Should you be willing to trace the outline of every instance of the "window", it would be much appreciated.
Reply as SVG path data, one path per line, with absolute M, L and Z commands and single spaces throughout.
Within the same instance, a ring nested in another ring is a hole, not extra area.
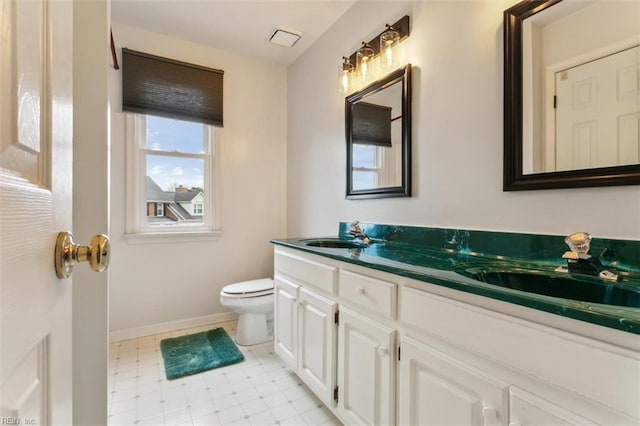
M 214 162 L 214 128 L 208 125 L 147 115 L 126 114 L 127 140 L 127 234 L 190 233 L 209 232 L 215 229 L 213 168 Z
M 378 158 L 379 157 L 378 152 L 379 148 L 373 145 L 352 144 L 353 155 L 353 183 L 352 181 L 353 190 L 359 190 L 376 188 L 378 185 L 378 175 L 380 170 Z

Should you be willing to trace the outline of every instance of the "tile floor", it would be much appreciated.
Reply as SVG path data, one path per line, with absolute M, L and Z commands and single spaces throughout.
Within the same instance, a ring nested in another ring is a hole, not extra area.
M 127 425 L 201 425 L 205 426 L 232 425 L 342 425 L 333 415 L 280 360 L 274 353 L 272 343 L 240 348 L 246 359 L 237 364 L 170 381 L 166 380 L 163 361 L 159 346 L 161 339 L 199 332 L 222 326 L 231 337 L 235 332 L 235 322 L 230 322 L 199 327 L 116 342 L 110 344 L 108 425 L 112 426 Z

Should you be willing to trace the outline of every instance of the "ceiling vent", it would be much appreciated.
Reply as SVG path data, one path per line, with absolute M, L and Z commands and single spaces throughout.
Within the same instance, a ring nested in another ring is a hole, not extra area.
M 271 34 L 269 38 L 269 42 L 277 45 L 286 47 L 290 48 L 294 46 L 301 38 L 301 34 L 296 33 L 289 30 L 285 30 L 278 28 Z

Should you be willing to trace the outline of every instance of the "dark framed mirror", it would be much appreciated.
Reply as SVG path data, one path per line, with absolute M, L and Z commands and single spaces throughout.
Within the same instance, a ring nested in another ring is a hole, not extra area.
M 640 3 L 597 0 L 587 2 L 578 0 L 525 0 L 504 11 L 504 162 L 503 191 L 624 185 L 640 185 L 640 88 L 638 82 L 640 63 Z
M 363 198 L 408 197 L 411 192 L 411 65 L 406 65 L 360 90 L 345 99 L 345 122 L 347 149 L 347 179 L 346 198 L 351 199 Z

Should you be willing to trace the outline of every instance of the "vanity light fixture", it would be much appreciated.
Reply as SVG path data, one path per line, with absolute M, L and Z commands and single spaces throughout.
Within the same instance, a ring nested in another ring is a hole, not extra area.
M 385 74 L 399 67 L 401 62 L 398 47 L 401 42 L 410 35 L 410 17 L 406 15 L 392 25 L 386 24 L 385 30 L 368 42 L 363 42 L 360 48 L 349 56 L 343 58 L 342 64 L 339 68 L 339 81 L 338 88 L 341 93 L 350 93 L 372 80 L 376 80 Z
M 353 76 L 354 67 L 349 57 L 343 57 L 343 62 L 339 69 L 339 89 L 340 93 L 349 93 L 351 86 L 351 80 Z

